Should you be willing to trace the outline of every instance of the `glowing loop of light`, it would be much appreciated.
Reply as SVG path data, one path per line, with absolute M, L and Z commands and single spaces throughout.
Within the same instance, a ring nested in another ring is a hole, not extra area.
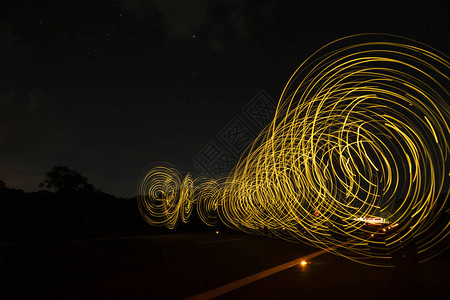
M 143 215 L 149 224 L 174 228 L 179 216 L 186 223 L 195 204 L 200 220 L 211 226 L 217 224 L 217 218 L 230 227 L 254 234 L 273 234 L 288 240 L 305 242 L 323 249 L 350 241 L 334 253 L 359 262 L 380 266 L 391 266 L 391 257 L 403 247 L 414 244 L 421 262 L 443 251 L 448 245 L 450 213 L 448 203 L 450 177 L 449 148 L 449 61 L 447 56 L 423 44 L 396 36 L 378 35 L 357 35 L 338 40 L 321 48 L 305 61 L 290 78 L 280 98 L 273 121 L 263 130 L 229 175 L 221 181 L 203 178 L 192 180 L 189 174 L 182 181 L 179 173 L 172 167 L 156 166 L 143 178 L 139 193 L 139 204 Z M 383 230 L 369 229 L 360 219 L 382 217 L 393 226 Z

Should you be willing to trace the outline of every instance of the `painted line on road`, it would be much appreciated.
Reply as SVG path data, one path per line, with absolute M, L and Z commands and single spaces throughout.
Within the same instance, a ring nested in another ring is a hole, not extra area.
M 211 299 L 232 291 L 239 288 L 254 282 L 272 275 L 279 272 L 300 264 L 302 261 L 306 261 L 313 258 L 328 252 L 342 246 L 350 242 L 350 241 L 322 250 L 313 253 L 293 260 L 277 266 L 249 276 L 218 287 L 194 296 L 186 298 L 185 300 L 198 300 Z
M 198 242 L 195 244 L 204 244 L 217 243 L 226 242 L 235 241 L 239 241 L 243 239 L 226 239 L 226 240 L 210 241 Z

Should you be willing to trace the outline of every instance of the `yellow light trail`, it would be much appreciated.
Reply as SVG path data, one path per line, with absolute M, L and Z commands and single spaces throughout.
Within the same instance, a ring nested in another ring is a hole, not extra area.
M 287 83 L 279 99 L 274 119 L 258 136 L 228 175 L 219 179 L 183 177 L 174 167 L 164 164 L 153 167 L 144 176 L 139 187 L 138 202 L 141 213 L 149 225 L 175 228 L 179 220 L 187 222 L 194 208 L 202 221 L 209 226 L 215 226 L 219 220 L 231 228 L 254 234 L 271 234 L 290 241 L 306 243 L 324 249 L 333 248 L 333 253 L 361 263 L 376 266 L 392 266 L 391 256 L 405 246 L 414 243 L 418 250 L 419 261 L 425 261 L 449 247 L 449 209 L 450 166 L 449 91 L 449 61 L 447 56 L 432 48 L 416 41 L 391 35 L 361 34 L 339 39 L 319 49 L 298 67 Z M 373 229 L 359 219 L 384 217 L 390 224 L 400 224 L 394 227 Z M 351 240 L 345 247 L 332 248 Z

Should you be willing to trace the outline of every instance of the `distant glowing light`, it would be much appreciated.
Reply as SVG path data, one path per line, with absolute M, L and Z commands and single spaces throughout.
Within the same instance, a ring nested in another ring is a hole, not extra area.
M 361 221 L 370 224 L 375 225 L 388 224 L 390 223 L 383 218 L 375 217 L 364 218 L 360 217 L 353 220 Z

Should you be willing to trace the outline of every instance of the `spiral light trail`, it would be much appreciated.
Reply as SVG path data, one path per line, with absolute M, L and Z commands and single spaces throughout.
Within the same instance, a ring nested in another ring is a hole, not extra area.
M 280 98 L 273 121 L 262 131 L 228 176 L 220 180 L 202 178 L 193 180 L 189 174 L 182 181 L 180 175 L 172 166 L 156 166 L 146 174 L 140 186 L 139 206 L 142 214 L 150 225 L 163 225 L 174 229 L 178 218 L 187 223 L 194 204 L 201 220 L 207 225 L 214 226 L 218 218 L 228 226 L 253 234 L 272 234 L 288 240 L 304 242 L 323 249 L 349 241 L 345 247 L 336 248 L 334 253 L 362 263 L 378 266 L 392 266 L 392 255 L 407 246 L 415 245 L 419 261 L 425 261 L 448 248 L 450 216 L 448 201 L 450 180 L 449 143 L 449 61 L 447 56 L 419 42 L 395 36 L 374 34 L 363 34 L 343 38 L 321 48 L 300 65 L 288 82 Z M 388 225 L 370 224 L 361 220 L 380 218 Z

